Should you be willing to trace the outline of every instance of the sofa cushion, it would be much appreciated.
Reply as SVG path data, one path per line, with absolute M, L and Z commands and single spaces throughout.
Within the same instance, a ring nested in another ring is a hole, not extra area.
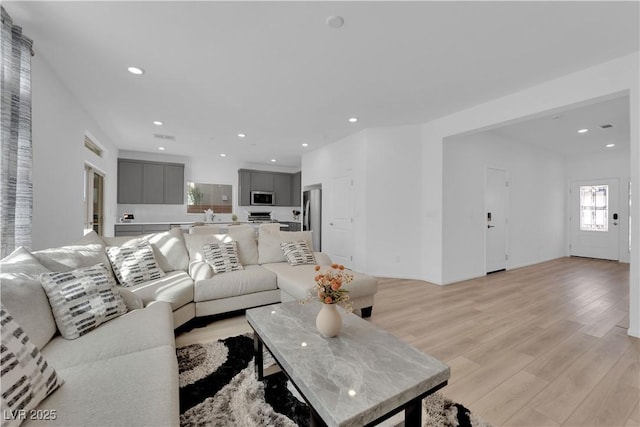
M 258 264 L 258 246 L 253 227 L 246 226 L 230 226 L 227 234 L 190 234 L 184 236 L 187 248 L 189 253 L 190 261 L 197 261 L 204 260 L 203 245 L 206 243 L 228 242 L 233 241 L 237 242 L 239 260 L 243 266 Z
M 61 272 L 66 271 L 70 271 L 81 268 L 94 266 L 101 263 L 108 267 L 111 275 L 110 263 L 105 251 L 103 244 L 95 243 L 90 244 L 72 245 L 41 250 L 32 252 L 35 257 L 47 268 L 51 271 Z
M 274 263 L 262 265 L 263 267 L 277 274 L 279 288 L 294 298 L 301 300 L 307 298 L 314 287 L 315 283 L 314 278 L 319 273 L 315 271 L 315 266 L 311 264 L 292 266 L 287 263 Z M 378 280 L 370 276 L 354 272 L 349 272 L 353 274 L 353 279 L 349 284 L 345 284 L 344 288 L 348 290 L 351 299 L 372 295 L 377 292 Z
M 4 306 L 0 304 L 0 317 L 2 349 L 1 354 L 1 386 L 2 398 L 3 426 L 19 426 L 23 418 L 19 416 L 11 417 L 12 411 L 24 410 L 27 414 L 58 387 L 61 383 L 53 367 L 49 365 L 38 349 L 29 339 L 23 330 L 8 312 Z
M 83 268 L 68 272 L 58 272 L 44 273 L 40 275 L 40 281 L 47 294 L 57 326 L 62 336 L 68 339 L 75 339 L 104 323 L 127 312 L 126 304 L 118 292 L 114 281 L 104 263 L 91 267 Z
M 87 233 L 81 238 L 73 243 L 75 245 L 98 244 L 103 245 L 101 246 L 106 246 L 106 245 L 103 239 L 93 230 L 92 230 Z
M 173 311 L 193 301 L 194 292 L 193 287 L 193 281 L 189 275 L 183 271 L 174 271 L 167 274 L 162 278 L 131 287 L 127 288 L 141 298 L 145 305 L 149 304 L 153 301 L 162 301 L 170 303 Z
M 293 242 L 281 243 L 281 247 L 286 260 L 288 261 L 290 265 L 315 264 L 315 259 L 313 253 L 309 247 L 306 241 L 299 241 Z
M 135 237 L 128 236 L 122 237 L 102 237 L 107 246 L 134 246 L 143 243 L 149 243 L 153 249 L 155 258 L 163 272 L 168 272 L 178 270 L 186 271 L 188 269 L 189 257 L 185 244 L 184 234 L 180 228 L 175 228 L 168 231 L 156 233 Z
M 260 225 L 259 231 L 258 246 L 259 264 L 282 262 L 286 262 L 281 246 L 282 243 L 301 241 L 306 241 L 311 249 L 312 246 L 312 236 L 310 231 L 301 231 L 293 232 L 281 231 L 276 227 L 271 226 L 272 224 Z
M 194 283 L 194 301 L 199 302 L 224 298 L 247 294 L 264 291 L 277 289 L 277 279 L 275 274 L 257 265 L 250 265 L 241 270 L 218 274 L 209 279 L 199 280 Z
M 55 337 L 41 352 L 57 370 L 145 350 L 164 345 L 174 345 L 175 341 L 173 330 L 173 317 L 170 305 L 166 303 L 154 303 L 147 308 L 131 311 L 111 321 L 106 323 L 77 339 L 69 341 L 60 336 Z
M 205 261 L 212 267 L 213 271 L 217 274 L 240 270 L 244 269 L 242 265 L 239 261 L 237 250 L 237 243 L 233 241 L 226 243 L 208 243 L 203 245 L 203 252 L 205 257 Z
M 152 247 L 147 243 L 140 243 L 140 244 L 129 246 L 112 246 L 105 248 L 114 272 L 120 284 L 127 287 L 132 286 L 152 280 L 159 279 L 165 275 L 164 271 L 161 269 L 155 259 Z
M 2 303 L 22 327 L 36 347 L 42 349 L 55 334 L 57 330 L 55 322 L 47 296 L 39 281 L 39 275 L 49 271 L 30 253 L 25 248 L 20 247 L 0 262 L 0 292 Z
M 56 409 L 56 418 L 44 423 L 40 420 L 28 420 L 21 426 L 25 427 L 78 426 L 179 426 L 178 371 L 175 346 L 165 345 L 70 367 L 57 370 L 66 383 L 39 405 L 36 409 L 49 410 Z M 121 341 L 125 332 L 120 330 Z

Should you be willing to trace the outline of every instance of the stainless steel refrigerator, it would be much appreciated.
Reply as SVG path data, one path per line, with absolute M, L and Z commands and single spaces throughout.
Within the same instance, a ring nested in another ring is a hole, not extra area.
M 312 235 L 313 251 L 321 251 L 321 234 L 322 212 L 322 192 L 321 188 L 311 188 L 303 192 L 303 229 L 312 231 Z

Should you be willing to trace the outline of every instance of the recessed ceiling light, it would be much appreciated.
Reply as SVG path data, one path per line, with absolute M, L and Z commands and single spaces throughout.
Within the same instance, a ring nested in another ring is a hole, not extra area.
M 310 145 L 307 143 L 302 143 L 301 145 L 304 147 L 308 147 Z
M 166 150 L 166 148 L 162 146 L 160 146 L 159 145 L 158 150 L 162 151 Z
M 140 75 L 144 73 L 144 70 L 140 68 L 136 67 L 128 67 L 128 71 L 133 74 L 138 75 Z
M 345 19 L 340 16 L 329 16 L 326 21 L 327 25 L 331 28 L 336 29 L 341 28 L 344 24 L 344 20 Z
M 239 133 L 236 135 L 240 138 L 245 138 L 246 136 L 247 135 L 243 133 Z
M 351 123 L 355 123 L 358 122 L 358 118 L 356 117 L 352 117 L 347 120 Z
M 276 159 L 271 159 L 271 162 L 276 162 Z
M 611 144 L 606 144 L 605 147 L 607 148 L 611 148 L 615 146 L 615 144 L 613 143 L 609 143 Z
M 588 129 L 584 128 L 585 129 L 581 129 L 576 132 L 580 133 L 585 133 L 589 131 Z
M 162 126 L 164 123 L 161 121 L 155 120 L 157 121 L 153 121 L 153 124 L 158 126 Z
M 225 153 L 221 153 L 220 156 L 222 157 L 226 157 L 226 154 Z

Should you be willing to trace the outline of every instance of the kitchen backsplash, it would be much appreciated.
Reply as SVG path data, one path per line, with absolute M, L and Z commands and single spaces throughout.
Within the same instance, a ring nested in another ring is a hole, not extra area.
M 115 221 L 119 223 L 124 213 L 133 213 L 136 222 L 197 222 L 204 221 L 204 212 L 201 214 L 186 214 L 186 205 L 161 205 L 139 204 L 118 204 L 118 216 Z M 246 221 L 248 212 L 271 212 L 272 219 L 282 221 L 294 221 L 293 210 L 301 211 L 301 207 L 251 206 L 240 206 L 235 208 L 234 212 L 238 217 L 238 221 Z M 215 214 L 214 222 L 232 222 L 231 214 Z M 296 220 L 302 220 L 301 216 Z

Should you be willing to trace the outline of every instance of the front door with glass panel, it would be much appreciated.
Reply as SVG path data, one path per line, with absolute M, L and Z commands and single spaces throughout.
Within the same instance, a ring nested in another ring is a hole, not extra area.
M 619 183 L 617 179 L 604 179 L 592 181 L 580 181 L 571 183 L 570 242 L 570 255 L 613 260 L 619 260 L 619 226 L 621 218 L 619 216 Z

